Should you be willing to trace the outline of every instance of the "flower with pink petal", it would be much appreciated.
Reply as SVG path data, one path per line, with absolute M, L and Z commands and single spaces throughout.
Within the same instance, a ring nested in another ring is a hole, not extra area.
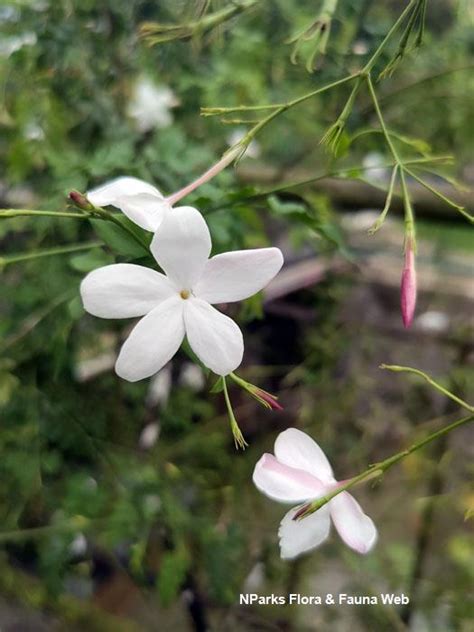
M 290 428 L 280 434 L 275 441 L 274 451 L 275 455 L 264 454 L 255 466 L 253 480 L 257 488 L 269 498 L 282 503 L 300 503 L 286 514 L 280 524 L 279 534 L 281 557 L 285 559 L 292 559 L 315 548 L 324 542 L 329 535 L 331 520 L 343 541 L 351 548 L 362 554 L 368 553 L 373 547 L 377 539 L 377 531 L 372 520 L 364 513 L 355 499 L 347 492 L 341 492 L 315 512 L 304 518 L 297 520 L 298 513 L 301 513 L 301 503 L 305 504 L 323 497 L 336 489 L 339 484 L 334 477 L 332 469 L 324 453 L 315 441 L 302 431 Z
M 417 294 L 417 283 L 415 263 L 415 252 L 414 241 L 412 237 L 408 237 L 406 241 L 405 250 L 405 260 L 401 282 L 401 307 L 403 323 L 405 328 L 409 328 L 413 321 L 416 306 Z
M 92 205 L 98 207 L 113 206 L 119 209 L 132 221 L 145 230 L 154 232 L 158 229 L 168 213 L 177 202 L 197 188 L 209 181 L 234 161 L 244 150 L 243 146 L 237 145 L 224 154 L 222 158 L 199 177 L 178 191 L 166 197 L 154 186 L 134 177 L 120 177 L 88 192 L 85 198 L 76 192 L 72 192 L 71 199 L 84 209 L 80 202 L 84 199 Z
M 90 314 L 104 318 L 122 318 L 141 317 L 121 349 L 115 368 L 118 376 L 133 382 L 154 375 L 174 356 L 186 336 L 190 346 L 202 363 L 216 374 L 226 376 L 240 365 L 243 354 L 243 340 L 241 331 L 234 321 L 214 308 L 212 304 L 239 301 L 251 296 L 265 287 L 281 268 L 283 261 L 282 252 L 277 248 L 267 248 L 229 252 L 210 257 L 211 237 L 205 220 L 195 208 L 183 206 L 172 210 L 166 216 L 151 242 L 150 251 L 165 274 L 139 265 L 123 263 L 109 265 L 90 272 L 81 283 L 81 294 L 84 307 Z

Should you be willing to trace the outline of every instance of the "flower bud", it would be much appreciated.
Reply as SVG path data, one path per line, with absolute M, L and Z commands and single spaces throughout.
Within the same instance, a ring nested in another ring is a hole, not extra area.
M 74 190 L 69 193 L 69 199 L 79 208 L 86 211 L 91 210 L 94 208 L 85 195 L 75 190 Z
M 417 294 L 417 285 L 415 263 L 415 259 L 414 242 L 413 237 L 407 237 L 405 247 L 405 262 L 402 274 L 401 283 L 401 307 L 403 323 L 405 328 L 409 328 L 413 321 L 415 311 Z

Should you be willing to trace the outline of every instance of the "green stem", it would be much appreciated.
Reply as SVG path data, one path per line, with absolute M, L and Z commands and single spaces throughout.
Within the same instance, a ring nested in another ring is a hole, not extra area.
M 378 231 L 383 224 L 390 208 L 392 199 L 394 192 L 397 174 L 399 167 L 396 163 L 393 169 L 386 200 L 384 208 L 376 221 L 372 227 L 368 231 L 371 235 Z
M 142 247 L 143 247 L 148 254 L 150 246 L 128 227 L 117 219 L 115 215 L 99 207 L 95 207 L 89 211 L 85 211 L 82 213 L 58 212 L 24 209 L 0 209 L 0 218 L 8 218 L 25 216 L 64 218 L 87 219 L 94 218 L 112 222 L 124 231 Z
M 112 222 L 122 230 L 136 242 L 145 250 L 148 255 L 149 252 L 149 245 L 139 236 L 126 225 L 124 224 L 113 214 L 100 207 L 94 207 L 91 212 L 91 216 L 108 221 Z
M 405 217 L 405 233 L 406 237 L 414 238 L 415 230 L 415 226 L 413 209 L 406 182 L 405 175 L 404 166 L 400 165 L 400 178 L 404 203 Z
M 366 78 L 369 90 L 380 125 L 388 146 L 393 156 L 396 163 L 402 170 L 403 164 L 394 145 L 392 141 L 382 113 L 370 74 L 367 74 Z
M 237 203 L 244 201 L 250 201 L 257 200 L 275 194 L 295 188 L 311 184 L 331 177 L 338 178 L 355 171 L 385 168 L 393 168 L 398 165 L 392 161 L 375 166 L 366 168 L 360 165 L 356 165 L 336 170 L 326 171 L 316 176 L 302 180 L 293 182 L 285 183 L 277 187 L 259 192 L 240 198 Z M 436 161 L 445 162 L 451 156 L 436 156 L 432 157 L 407 160 L 404 164 L 413 165 L 424 164 Z M 222 208 L 222 202 L 217 206 L 209 206 L 205 214 L 205 216 Z M 232 206 L 232 202 L 227 205 Z M 397 195 L 395 191 L 392 194 Z
M 266 117 L 260 121 L 252 128 L 249 131 L 240 142 L 240 144 L 247 145 L 252 141 L 256 134 L 275 118 L 285 111 L 315 96 L 338 86 L 343 85 L 359 77 L 359 73 L 355 73 L 339 80 L 333 82 L 285 103 L 281 104 L 272 112 Z
M 412 373 L 421 377 L 437 390 L 454 401 L 462 407 L 474 414 L 474 406 L 472 406 L 449 391 L 441 385 L 435 381 L 427 374 L 420 370 L 415 368 L 396 365 L 391 365 L 381 364 L 380 368 L 396 372 L 403 372 Z
M 236 448 L 240 448 L 244 449 L 248 445 L 244 438 L 236 420 L 230 400 L 227 387 L 226 378 L 225 376 L 222 376 L 222 381 L 224 396 L 229 418 L 232 431 Z
M 411 170 L 407 168 L 404 170 L 412 177 L 421 185 L 429 191 L 434 195 L 443 201 L 448 205 L 454 208 L 464 216 L 472 222 L 474 222 L 474 217 L 467 212 L 463 207 L 457 204 L 453 201 L 437 190 Z
M 356 73 L 347 76 L 285 103 L 260 106 L 238 106 L 234 108 L 221 108 L 217 107 L 205 108 L 201 109 L 202 114 L 208 116 L 216 114 L 223 114 L 237 111 L 254 110 L 260 110 L 273 109 L 271 113 L 252 127 L 249 131 L 239 143 L 241 145 L 247 146 L 260 131 L 274 119 L 287 110 L 321 93 L 356 79 L 356 83 L 347 102 L 342 114 L 338 120 L 339 124 L 343 119 L 343 117 L 347 118 L 360 85 L 361 78 L 365 76 L 371 85 L 370 73 L 374 65 L 387 43 L 414 6 L 420 1 L 418 0 L 410 0 L 410 2 L 393 25 L 383 40 L 362 70 Z M 324 6 L 335 7 L 337 2 L 329 0 Z M 340 132 L 334 135 L 333 144 L 336 145 Z M 328 136 L 325 141 L 330 141 L 332 136 Z M 338 124 L 329 129 L 332 135 L 331 130 Z M 239 156 L 236 161 L 241 157 Z M 399 162 L 397 157 L 396 161 Z
M 418 0 L 410 0 L 409 3 L 396 21 L 386 35 L 361 72 L 364 74 L 370 72 L 381 54 L 387 43 L 395 32 L 399 27 L 410 12 Z
M 403 201 L 404 199 L 405 219 L 406 237 L 410 237 L 414 243 L 415 235 L 415 226 L 413 209 L 405 178 L 405 165 L 400 157 L 396 148 L 392 140 L 384 119 L 372 81 L 370 74 L 366 77 L 369 90 L 374 106 L 378 118 L 387 144 L 396 164 L 399 168 L 402 193 Z
M 319 509 L 339 494 L 350 489 L 360 482 L 380 476 L 384 473 L 391 467 L 409 455 L 415 452 L 431 442 L 435 440 L 457 428 L 474 420 L 474 415 L 460 419 L 431 434 L 419 441 L 414 443 L 406 449 L 380 462 L 371 465 L 364 471 L 360 474 L 350 479 L 329 493 L 305 506 L 298 515 L 298 519 L 303 519 Z
M 4 257 L 0 257 L 0 267 L 13 263 L 16 263 L 38 258 L 63 254 L 72 253 L 99 247 L 103 245 L 103 243 L 98 241 L 96 242 L 91 242 L 66 246 L 62 246 L 29 253 L 27 254 L 21 254 L 9 255 Z
M 87 219 L 88 215 L 81 213 L 59 212 L 47 211 L 24 209 L 0 209 L 0 218 L 8 218 L 22 216 L 34 216 L 57 217 L 61 217 L 81 219 Z

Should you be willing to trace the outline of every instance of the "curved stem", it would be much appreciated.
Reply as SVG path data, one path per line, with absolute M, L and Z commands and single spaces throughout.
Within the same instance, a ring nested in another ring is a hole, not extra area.
M 474 413 L 474 407 L 452 393 L 430 377 L 430 376 L 421 370 L 410 367 L 395 365 L 391 365 L 381 364 L 379 368 L 389 370 L 395 372 L 403 372 L 415 374 L 421 377 L 437 390 L 447 397 L 454 401 L 469 412 Z
M 319 509 L 339 494 L 350 489 L 359 483 L 380 476 L 391 467 L 409 455 L 417 451 L 438 438 L 447 434 L 457 428 L 474 420 L 474 415 L 470 415 L 454 422 L 416 442 L 404 450 L 395 454 L 380 462 L 371 465 L 364 471 L 358 475 L 350 479 L 333 491 L 301 508 L 296 517 L 298 520 L 306 517 Z
M 66 246 L 61 246 L 42 250 L 25 254 L 20 254 L 8 255 L 4 257 L 0 257 L 0 267 L 13 263 L 17 263 L 38 258 L 63 254 L 67 254 L 99 247 L 104 243 L 97 241 L 95 242 L 91 242 Z

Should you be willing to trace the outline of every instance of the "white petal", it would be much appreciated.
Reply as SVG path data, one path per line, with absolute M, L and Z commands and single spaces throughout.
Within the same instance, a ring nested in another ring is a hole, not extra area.
M 190 290 L 201 275 L 211 250 L 211 240 L 209 230 L 204 219 L 199 211 L 191 207 L 179 207 L 173 209 L 168 213 L 159 230 L 155 235 L 151 244 L 151 251 L 156 260 L 166 273 L 181 289 Z
M 160 370 L 173 356 L 181 344 L 184 337 L 183 306 L 183 299 L 178 295 L 170 298 L 161 303 L 139 321 L 122 347 L 115 368 L 117 374 L 121 377 L 132 382 L 151 376 Z
M 131 177 L 120 177 L 87 193 L 87 197 L 92 204 L 99 207 L 111 205 L 118 208 L 135 223 L 146 230 L 155 232 L 164 218 L 166 211 L 170 208 L 159 191 L 153 186 L 141 180 Z
M 293 518 L 300 507 L 292 508 L 284 517 L 279 527 L 280 549 L 282 559 L 291 559 L 318 546 L 327 539 L 330 529 L 330 525 L 329 510 L 327 506 L 323 506 L 318 511 L 303 519 L 295 521 Z
M 335 483 L 334 479 L 332 469 L 324 453 L 316 442 L 304 432 L 294 428 L 290 428 L 279 434 L 275 442 L 274 452 L 278 460 L 292 467 L 304 470 L 326 483 Z
M 194 288 L 194 292 L 198 297 L 211 303 L 220 303 L 237 301 L 245 299 L 253 295 L 265 287 L 281 268 L 283 263 L 283 257 L 281 251 L 277 248 L 263 248 L 259 249 L 235 251 L 217 255 L 208 260 L 201 277 Z
M 323 495 L 329 491 L 320 481 L 303 470 L 297 469 L 281 463 L 272 454 L 264 454 L 255 466 L 253 476 L 253 482 L 260 491 L 270 498 L 279 502 L 290 503 L 306 501 L 310 499 L 314 499 Z
M 351 548 L 360 553 L 368 553 L 374 545 L 377 539 L 377 530 L 372 520 L 363 511 L 355 499 L 348 492 L 342 492 L 336 496 L 328 503 L 332 519 L 339 534 L 345 543 Z
M 192 349 L 205 366 L 212 370 L 216 374 L 224 376 L 236 369 L 241 363 L 244 349 L 242 332 L 234 321 L 214 308 L 204 301 L 192 297 L 184 301 L 184 318 L 187 338 Z
M 95 270 L 88 274 L 81 283 L 80 292 L 85 310 L 91 314 L 103 318 L 125 318 L 142 316 L 150 311 L 160 303 L 176 292 L 169 280 L 163 275 L 149 268 L 132 264 L 112 264 Z

